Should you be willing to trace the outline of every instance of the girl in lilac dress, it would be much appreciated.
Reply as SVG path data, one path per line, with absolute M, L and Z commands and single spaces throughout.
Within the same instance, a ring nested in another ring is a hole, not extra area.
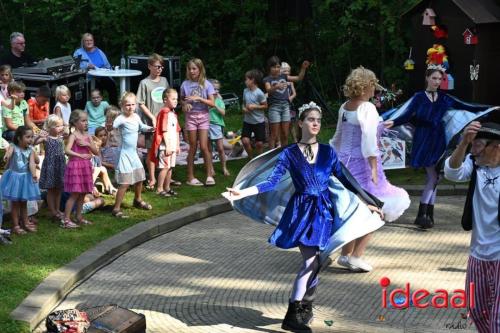
M 61 227 L 66 228 L 75 228 L 79 226 L 69 219 L 76 202 L 76 222 L 85 225 L 93 223 L 83 218 L 82 211 L 85 195 L 93 191 L 92 167 L 91 160 L 92 154 L 97 155 L 98 151 L 92 141 L 90 136 L 87 132 L 88 121 L 86 112 L 77 109 L 72 112 L 69 119 L 70 127 L 75 128 L 74 132 L 70 135 L 64 152 L 69 156 L 69 161 L 66 167 L 64 178 L 64 191 L 70 193 L 70 196 L 66 203 L 64 220 L 62 220 Z
M 382 209 L 386 222 L 391 222 L 400 217 L 410 204 L 410 200 L 408 194 L 404 189 L 391 185 L 386 178 L 383 169 L 378 145 L 380 136 L 384 129 L 384 125 L 380 120 L 376 107 L 368 100 L 373 97 L 378 80 L 373 72 L 362 67 L 358 67 L 352 71 L 347 78 L 343 88 L 345 96 L 350 99 L 340 107 L 337 128 L 331 143 L 335 148 L 341 161 L 356 179 L 364 190 L 374 195 L 385 203 Z M 373 268 L 360 258 L 368 242 L 369 234 L 345 246 L 337 263 L 352 270 L 369 271 Z
M 249 196 L 274 190 L 279 184 L 282 177 L 289 171 L 295 191 L 288 202 L 278 225 L 269 239 L 270 243 L 282 249 L 298 247 L 303 259 L 303 264 L 295 280 L 290 299 L 288 310 L 281 327 L 286 330 L 299 330 L 310 331 L 308 324 L 312 318 L 312 295 L 318 284 L 318 275 L 320 267 L 319 252 L 325 250 L 332 235 L 338 231 L 343 222 L 339 217 L 334 207 L 328 186 L 332 174 L 348 189 L 357 192 L 341 169 L 341 164 L 332 146 L 316 142 L 321 125 L 321 110 L 316 104 L 312 103 L 300 109 L 298 125 L 301 129 L 297 143 L 285 147 L 280 154 L 272 172 L 267 180 L 242 190 L 230 188 L 223 195 L 231 201 L 241 199 Z M 375 206 L 367 206 L 374 211 L 379 211 Z

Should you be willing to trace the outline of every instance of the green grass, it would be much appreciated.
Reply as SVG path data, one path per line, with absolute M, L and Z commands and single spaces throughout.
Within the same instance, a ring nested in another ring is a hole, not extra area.
M 151 192 L 145 192 L 143 196 L 145 200 L 153 205 L 154 209 L 150 211 L 145 211 L 131 208 L 131 202 L 134 195 L 130 192 L 126 194 L 124 210 L 131 218 L 119 220 L 111 216 L 109 210 L 96 211 L 88 215 L 89 220 L 94 221 L 94 225 L 83 227 L 78 230 L 66 230 L 59 228 L 57 224 L 49 222 L 42 210 L 39 217 L 40 223 L 38 232 L 24 236 L 13 236 L 14 243 L 10 246 L 4 246 L 0 248 L 0 261 L 2 265 L 0 272 L 0 332 L 5 333 L 29 332 L 28 328 L 9 318 L 10 312 L 51 272 L 72 260 L 101 241 L 141 221 L 147 220 L 194 204 L 218 198 L 225 188 L 232 185 L 234 177 L 226 177 L 216 176 L 217 185 L 212 187 L 189 187 L 183 184 L 178 190 L 179 196 L 175 198 L 162 198 Z M 232 175 L 236 175 L 247 160 L 235 160 L 227 163 Z M 175 170 L 175 179 L 186 179 L 184 167 Z M 202 168 L 198 166 L 196 176 L 200 179 L 204 179 Z M 216 164 L 216 172 L 221 175 L 220 167 Z M 112 198 L 107 198 L 108 204 L 112 203 Z
M 221 175 L 220 163 L 215 165 L 217 186 L 211 187 L 190 187 L 183 184 L 178 190 L 179 196 L 175 198 L 161 198 L 151 192 L 144 192 L 144 199 L 153 205 L 154 209 L 150 211 L 144 211 L 130 208 L 133 193 L 128 192 L 125 199 L 124 212 L 131 218 L 120 220 L 113 218 L 108 210 L 95 211 L 87 216 L 96 223 L 91 226 L 84 227 L 77 230 L 64 230 L 48 220 L 43 209 L 39 216 L 40 223 L 38 233 L 15 237 L 13 245 L 0 247 L 0 333 L 16 333 L 29 332 L 28 327 L 11 319 L 9 314 L 37 285 L 53 271 L 71 261 L 85 251 L 91 248 L 101 241 L 141 221 L 147 220 L 194 204 L 218 198 L 227 186 L 231 186 L 237 174 L 248 160 L 242 159 L 227 162 L 232 176 L 226 178 Z M 396 184 L 424 184 L 424 172 L 405 169 L 388 172 L 389 178 Z M 241 115 L 230 111 L 226 119 L 226 130 L 236 131 L 242 127 Z M 333 129 L 325 125 L 320 138 L 320 142 L 328 142 L 333 133 Z M 186 167 L 177 167 L 174 172 L 174 178 L 182 181 L 186 179 Z M 201 180 L 205 179 L 202 165 L 196 165 L 196 176 Z M 112 203 L 112 198 L 108 196 L 107 201 L 108 205 Z

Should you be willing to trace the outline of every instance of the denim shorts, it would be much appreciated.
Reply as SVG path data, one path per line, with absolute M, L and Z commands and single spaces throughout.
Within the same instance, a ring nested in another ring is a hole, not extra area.
M 290 103 L 287 101 L 279 101 L 281 102 L 276 102 L 270 105 L 269 107 L 268 114 L 269 122 L 271 123 L 290 122 L 291 118 L 290 113 Z
M 209 136 L 210 140 L 214 140 L 223 139 L 223 127 L 220 125 L 214 124 L 210 124 L 209 131 Z

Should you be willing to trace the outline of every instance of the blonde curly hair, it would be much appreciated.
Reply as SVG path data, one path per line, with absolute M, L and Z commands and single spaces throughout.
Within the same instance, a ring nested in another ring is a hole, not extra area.
M 343 91 L 345 97 L 349 98 L 353 98 L 361 96 L 364 92 L 366 88 L 372 85 L 378 86 L 378 80 L 374 72 L 361 66 L 352 70 L 346 79 L 344 86 L 342 87 Z

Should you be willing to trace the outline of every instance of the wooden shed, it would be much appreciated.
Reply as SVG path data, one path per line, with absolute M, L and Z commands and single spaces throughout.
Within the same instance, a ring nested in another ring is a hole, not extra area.
M 408 47 L 412 47 L 412 56 L 416 68 L 412 71 L 408 71 L 409 83 L 407 92 L 411 94 L 424 88 L 424 74 L 426 67 L 426 51 L 435 44 L 442 44 L 446 49 L 450 67 L 448 71 L 454 78 L 454 89 L 447 92 L 466 101 L 489 104 L 500 105 L 500 0 L 424 0 L 419 2 L 403 14 L 403 28 L 409 42 Z M 431 8 L 436 15 L 434 23 L 447 30 L 448 37 L 438 39 L 429 25 L 423 25 L 423 15 Z

